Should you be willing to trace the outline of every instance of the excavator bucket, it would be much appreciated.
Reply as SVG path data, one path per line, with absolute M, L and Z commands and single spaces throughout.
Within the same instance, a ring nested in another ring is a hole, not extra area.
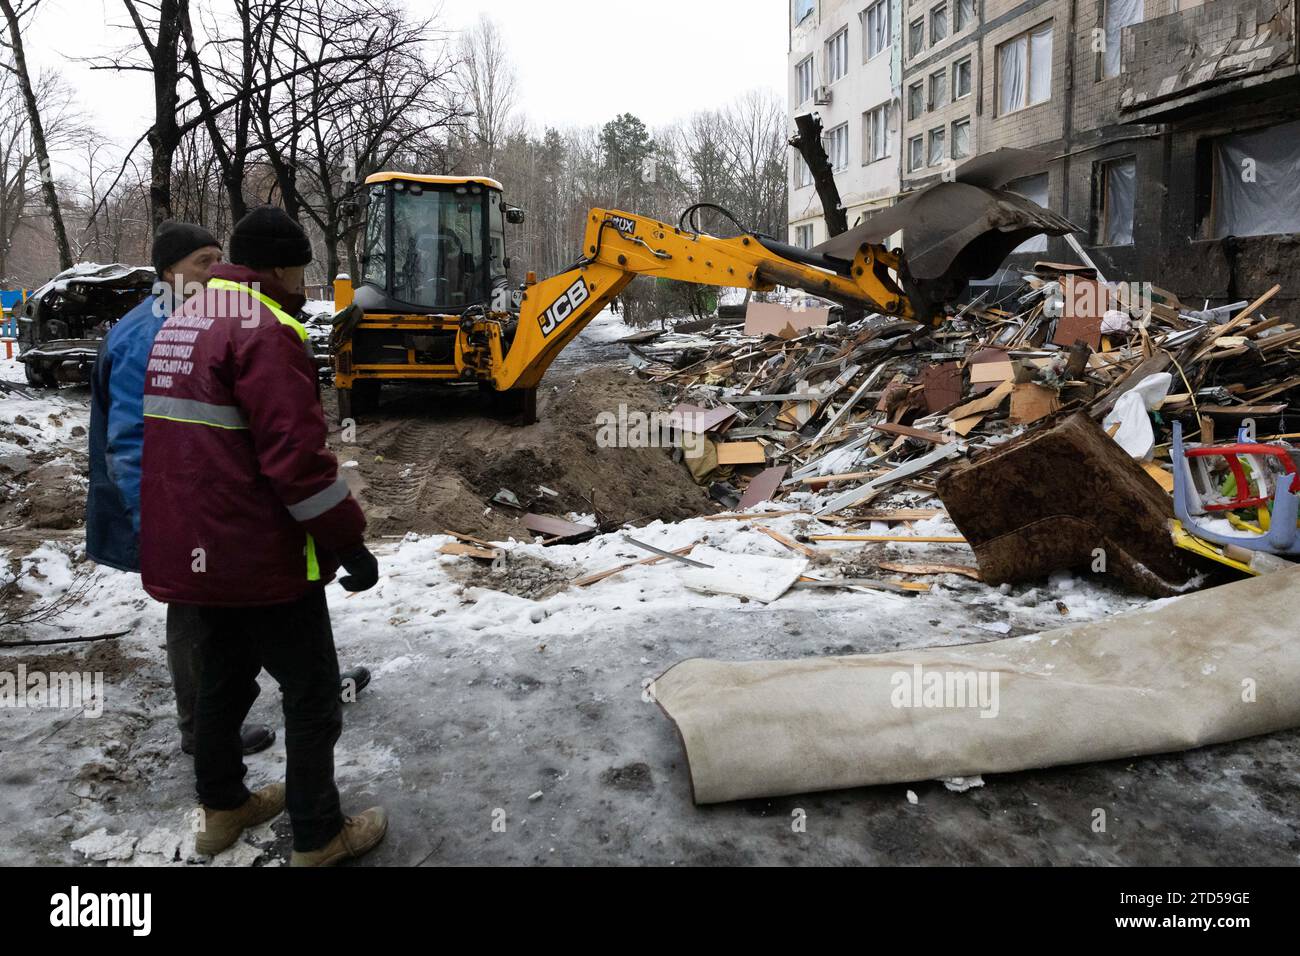
M 1072 222 L 1017 194 L 1001 188 L 1009 181 L 1044 167 L 1049 157 L 1032 151 L 1002 149 L 971 160 L 957 169 L 953 181 L 938 182 L 865 219 L 862 223 L 814 248 L 814 252 L 850 260 L 862 243 L 882 243 L 895 233 L 902 233 L 903 263 L 902 285 L 919 314 L 933 314 L 959 294 L 970 279 L 990 276 L 1019 244 L 1039 234 L 1059 236 L 1079 230 Z

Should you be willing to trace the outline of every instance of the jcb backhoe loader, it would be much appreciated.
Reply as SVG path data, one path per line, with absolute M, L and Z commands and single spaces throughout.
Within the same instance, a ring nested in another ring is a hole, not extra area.
M 502 186 L 492 179 L 385 172 L 370 176 L 361 275 L 354 291 L 348 280 L 336 281 L 336 316 L 331 341 L 341 420 L 373 409 L 384 381 L 467 382 L 510 397 L 523 424 L 535 420 L 535 389 L 555 357 L 635 276 L 646 275 L 700 284 L 768 291 L 779 285 L 798 288 L 835 302 L 907 319 L 931 320 L 970 278 L 990 275 L 1017 244 L 1043 231 L 1058 236 L 1075 228 L 1066 220 L 1018 196 L 989 187 L 988 157 L 979 157 L 972 182 L 944 181 L 883 212 L 885 233 L 870 220 L 812 251 L 744 230 L 729 239 L 706 234 L 693 225 L 700 205 L 689 208 L 676 226 L 626 211 L 593 209 L 587 218 L 581 258 L 569 270 L 539 281 L 531 272 L 520 290 L 507 285 L 506 227 L 523 221 L 523 211 L 505 204 Z M 880 244 L 900 228 L 909 257 Z

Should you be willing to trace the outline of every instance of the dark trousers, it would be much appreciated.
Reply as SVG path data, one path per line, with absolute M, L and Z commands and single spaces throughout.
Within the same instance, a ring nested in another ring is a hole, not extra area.
M 177 704 L 178 720 L 182 746 L 187 751 L 192 751 L 194 746 L 194 716 L 197 685 L 194 669 L 194 651 L 195 633 L 202 631 L 201 623 L 193 613 L 194 608 L 180 605 L 168 605 L 166 617 L 166 655 Z
M 257 677 L 263 666 L 278 683 L 282 692 L 287 756 L 286 803 L 292 825 L 294 850 L 309 851 L 323 847 L 343 828 L 343 817 L 334 777 L 334 747 L 342 728 L 342 709 L 339 696 L 340 677 L 324 589 L 318 586 L 296 602 L 262 607 L 204 607 L 175 605 L 169 609 L 192 635 L 197 689 L 194 717 L 195 765 L 198 799 L 208 809 L 227 810 L 241 806 L 250 795 L 245 785 L 240 728 L 259 692 Z

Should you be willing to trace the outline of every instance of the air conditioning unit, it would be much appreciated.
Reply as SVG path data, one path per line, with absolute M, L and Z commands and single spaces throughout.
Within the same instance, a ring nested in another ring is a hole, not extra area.
M 830 105 L 832 96 L 831 90 L 829 86 L 817 86 L 814 90 L 814 105 Z

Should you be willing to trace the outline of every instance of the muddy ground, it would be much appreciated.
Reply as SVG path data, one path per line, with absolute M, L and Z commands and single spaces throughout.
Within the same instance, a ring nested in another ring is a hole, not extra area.
M 478 537 L 527 539 L 531 535 L 520 522 L 525 511 L 562 517 L 567 514 L 598 515 L 609 527 L 655 519 L 676 520 L 718 509 L 667 448 L 601 448 L 597 442 L 599 414 L 617 414 L 620 405 L 650 413 L 660 409 L 667 397 L 661 389 L 635 378 L 625 366 L 552 370 L 538 392 L 538 422 L 522 428 L 490 413 L 490 405 L 476 388 L 386 387 L 379 411 L 360 418 L 351 444 L 335 429 L 333 441 L 350 483 L 365 508 L 373 535 L 396 535 L 453 531 Z M 491 501 L 503 488 L 516 496 L 521 508 Z M 327 416 L 333 425 L 338 421 L 332 392 L 327 394 Z

